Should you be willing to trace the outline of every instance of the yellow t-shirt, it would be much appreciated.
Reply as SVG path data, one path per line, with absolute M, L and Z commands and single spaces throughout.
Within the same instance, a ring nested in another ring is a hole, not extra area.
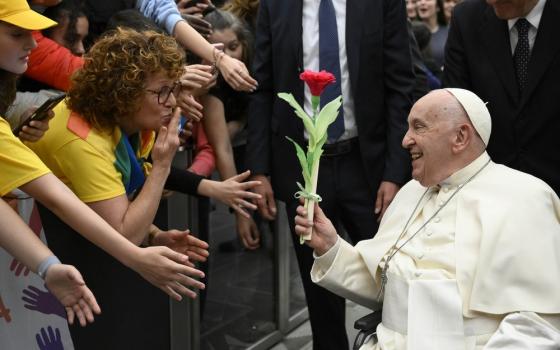
M 91 127 L 81 118 L 75 116 L 71 118 L 72 113 L 63 101 L 54 108 L 55 117 L 50 121 L 48 132 L 37 142 L 29 146 L 52 171 L 65 184 L 84 202 L 94 202 L 114 198 L 126 193 L 122 180 L 121 174 L 117 171 L 114 164 L 116 159 L 114 150 L 119 141 L 120 132 L 107 133 L 101 132 Z M 72 125 L 72 131 L 68 129 L 69 118 Z
M 50 172 L 50 171 L 33 152 L 20 141 L 12 132 L 10 126 L 6 120 L 0 117 L 0 196 L 4 196 L 14 189 Z

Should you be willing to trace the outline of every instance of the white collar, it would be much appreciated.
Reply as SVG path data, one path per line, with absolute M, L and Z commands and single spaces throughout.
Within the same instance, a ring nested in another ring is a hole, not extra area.
M 536 4 L 530 12 L 524 17 L 532 26 L 538 30 L 544 7 L 547 0 L 538 0 L 537 4 Z M 517 20 L 522 17 L 516 17 L 518 18 L 509 19 L 508 21 L 508 25 L 510 32 L 513 27 L 517 21 Z
M 457 171 L 450 176 L 444 180 L 439 184 L 440 187 L 447 186 L 458 186 L 463 184 L 483 167 L 490 159 L 490 157 L 485 150 L 479 157 L 463 168 Z

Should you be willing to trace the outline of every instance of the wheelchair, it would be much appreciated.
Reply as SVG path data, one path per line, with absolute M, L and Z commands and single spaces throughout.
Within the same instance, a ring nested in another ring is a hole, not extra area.
M 381 323 L 382 317 L 381 310 L 377 310 L 373 312 L 356 320 L 354 324 L 354 328 L 359 331 L 354 341 L 353 350 L 358 350 L 370 337 L 374 337 L 374 341 L 377 342 L 376 331 L 378 324 Z

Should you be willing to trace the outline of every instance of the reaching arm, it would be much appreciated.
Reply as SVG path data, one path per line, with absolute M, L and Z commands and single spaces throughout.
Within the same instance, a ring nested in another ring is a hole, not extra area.
M 152 19 L 159 25 L 165 28 L 167 32 L 175 37 L 180 44 L 200 57 L 210 62 L 215 63 L 227 82 L 236 90 L 248 91 L 252 91 L 256 88 L 257 83 L 250 75 L 244 63 L 220 52 L 199 33 L 186 22 L 182 18 L 178 9 L 174 1 L 170 0 L 138 0 L 136 6 L 145 16 Z
M 155 216 L 168 174 L 169 175 L 171 163 L 179 143 L 178 130 L 178 123 L 181 111 L 177 109 L 167 127 L 161 127 L 152 151 L 153 167 L 137 197 L 131 203 L 124 194 L 110 199 L 89 203 L 89 206 L 119 232 L 138 246 L 144 240 Z
M 127 266 L 138 272 L 144 278 L 177 300 L 181 299 L 179 293 L 191 297 L 195 296 L 194 292 L 184 286 L 203 288 L 203 284 L 187 276 L 203 277 L 204 273 L 184 265 L 188 259 L 185 255 L 174 252 L 170 249 L 163 247 L 139 248 L 133 244 L 116 231 L 90 208 L 77 198 L 72 191 L 53 175 L 49 173 L 33 180 L 20 187 L 24 191 L 35 198 L 75 230 L 87 239 L 113 256 Z
M 99 314 L 101 311 L 92 293 L 86 285 L 81 275 L 73 266 L 57 263 L 50 266 L 46 272 L 45 279 L 48 288 L 66 309 L 69 323 L 72 324 L 76 315 L 81 325 L 85 326 L 87 322 L 93 322 L 94 318 L 93 313 Z M 40 264 L 53 254 L 31 230 L 6 202 L 0 199 L 0 246 L 7 250 L 14 257 L 36 273 Z

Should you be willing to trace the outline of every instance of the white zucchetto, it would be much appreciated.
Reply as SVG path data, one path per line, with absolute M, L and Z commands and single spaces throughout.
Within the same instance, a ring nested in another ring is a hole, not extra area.
M 458 101 L 462 105 L 475 129 L 477 131 L 485 145 L 488 146 L 488 142 L 490 137 L 492 124 L 490 114 L 485 104 L 477 95 L 470 91 L 458 88 L 446 88 L 445 90 L 452 94 Z

